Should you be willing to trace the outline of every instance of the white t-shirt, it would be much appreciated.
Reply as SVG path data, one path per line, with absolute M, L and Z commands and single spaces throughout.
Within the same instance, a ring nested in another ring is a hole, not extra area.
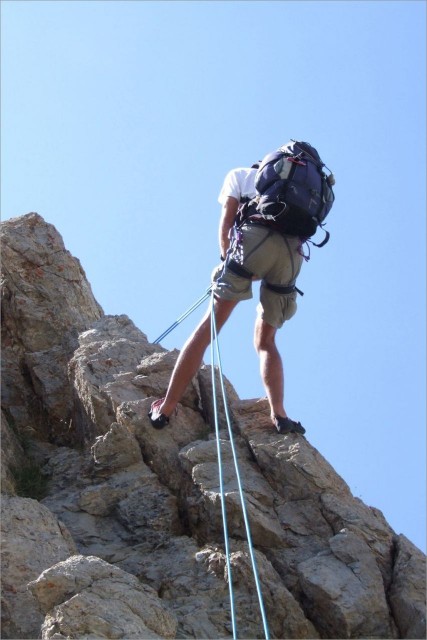
M 226 175 L 218 200 L 220 204 L 224 204 L 227 197 L 231 196 L 235 198 L 239 201 L 243 197 L 253 198 L 257 195 L 255 187 L 255 177 L 258 169 L 246 168 L 238 168 L 232 170 Z

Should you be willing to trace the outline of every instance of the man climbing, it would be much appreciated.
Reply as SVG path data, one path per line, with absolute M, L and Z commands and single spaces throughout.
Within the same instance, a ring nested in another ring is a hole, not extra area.
M 214 297 L 214 309 L 217 331 L 219 332 L 238 303 L 252 297 L 252 281 L 261 279 L 260 297 L 254 335 L 254 345 L 260 359 L 260 372 L 270 406 L 272 423 L 279 433 L 305 433 L 305 429 L 297 422 L 288 418 L 284 405 L 284 376 L 282 360 L 275 342 L 276 331 L 295 314 L 297 308 L 295 283 L 302 265 L 301 239 L 297 236 L 285 235 L 277 230 L 274 222 L 268 222 L 259 215 L 251 215 L 238 230 L 234 225 L 240 204 L 256 197 L 255 180 L 259 164 L 248 168 L 234 169 L 227 174 L 218 200 L 222 206 L 219 228 L 219 244 L 222 264 L 212 274 Z M 186 388 L 201 366 L 205 351 L 211 340 L 210 308 L 182 348 L 175 365 L 165 397 L 152 403 L 149 414 L 152 425 L 157 428 L 166 426 Z

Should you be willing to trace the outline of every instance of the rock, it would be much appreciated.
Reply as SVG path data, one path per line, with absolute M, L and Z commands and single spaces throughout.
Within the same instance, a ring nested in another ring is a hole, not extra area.
M 169 383 L 170 377 L 179 353 L 176 349 L 169 352 L 159 351 L 143 358 L 137 368 L 138 375 L 133 379 L 133 384 L 144 391 L 144 397 L 151 396 L 158 398 L 164 397 Z M 195 378 L 189 385 L 182 398 L 180 404 L 196 410 L 199 408 L 200 402 L 197 379 Z
M 182 527 L 178 514 L 177 498 L 160 482 L 157 477 L 141 459 L 125 468 L 109 469 L 107 473 L 94 467 L 92 457 L 88 454 L 80 454 L 62 447 L 52 456 L 44 471 L 50 475 L 50 494 L 42 502 L 66 524 L 74 538 L 80 552 L 90 555 L 96 554 L 104 559 L 108 558 L 124 545 L 132 545 L 149 541 L 154 546 L 161 544 L 165 537 L 181 533 Z M 95 445 L 104 444 L 111 434 L 109 448 L 114 442 L 121 448 L 124 441 L 117 437 L 117 431 L 125 429 L 114 425 L 105 437 L 98 438 L 92 450 L 92 455 L 96 449 Z M 76 471 L 76 476 L 71 480 L 72 469 Z M 134 441 L 136 451 L 140 453 L 137 443 Z
M 122 549 L 111 561 L 140 578 L 144 582 L 152 586 L 175 615 L 178 621 L 177 637 L 204 638 L 215 638 L 228 637 L 229 611 L 229 595 L 224 576 L 217 576 L 210 570 L 208 564 L 200 561 L 200 548 L 193 539 L 187 536 L 176 537 L 172 536 L 154 548 L 149 548 L 144 544 Z
M 302 608 L 282 583 L 279 576 L 270 563 L 261 552 L 254 550 L 253 555 L 259 582 L 265 616 L 265 621 L 274 638 L 319 638 L 316 629 L 306 617 Z M 232 549 L 230 555 L 230 562 L 232 581 L 233 597 L 235 601 L 236 625 L 239 637 L 248 638 L 263 637 L 264 626 L 259 595 L 254 578 L 254 572 L 253 565 L 247 545 L 243 543 L 236 543 L 232 541 Z M 208 545 L 197 554 L 198 561 L 203 563 L 206 567 L 208 572 L 212 573 L 228 582 L 228 573 L 225 554 L 217 548 Z M 223 626 L 228 626 L 225 621 Z
M 67 378 L 67 362 L 77 345 L 77 335 L 103 314 L 102 310 L 94 298 L 89 284 L 79 261 L 66 250 L 60 235 L 52 225 L 48 224 L 36 212 L 8 220 L 1 224 L 2 241 L 2 364 L 3 406 L 12 417 L 18 431 L 30 426 L 41 439 L 50 439 L 57 442 L 70 442 L 70 423 L 74 427 L 71 440 L 77 441 L 79 425 L 73 413 L 73 394 Z
M 148 343 L 145 335 L 139 331 L 127 316 L 105 316 L 93 324 L 91 328 L 79 336 L 79 346 L 69 364 L 69 375 L 76 394 L 80 401 L 86 424 L 85 440 L 91 443 L 96 436 L 105 434 L 116 419 L 116 411 L 121 404 L 145 397 L 143 392 L 133 383 L 138 362 L 148 354 L 152 353 L 157 348 Z
M 215 416 L 213 399 L 212 366 L 202 366 L 199 371 L 197 378 L 199 384 L 201 403 L 203 407 L 205 419 L 210 426 L 213 432 L 215 429 Z M 218 425 L 220 430 L 227 430 L 227 420 L 222 390 L 221 381 L 218 368 L 215 366 L 215 382 Z M 235 422 L 235 410 L 239 403 L 239 399 L 236 392 L 231 384 L 224 375 L 224 388 L 227 404 L 227 408 L 230 421 L 232 428 Z
M 264 604 L 267 623 L 276 638 L 308 638 L 313 639 L 319 637 L 317 630 L 306 616 L 305 612 L 300 604 L 286 588 L 281 581 L 279 576 L 270 563 L 261 553 L 255 550 L 256 565 L 259 576 L 261 590 Z M 256 611 L 259 605 L 258 598 L 255 598 L 255 585 L 253 575 L 253 569 L 247 549 L 231 554 L 230 561 L 234 578 L 239 582 L 247 586 L 253 600 L 252 610 Z
M 326 492 L 351 496 L 348 486 L 316 449 L 310 445 L 306 439 L 295 434 L 279 435 L 273 428 L 269 419 L 265 415 L 264 422 L 256 412 L 255 424 L 249 421 L 246 416 L 239 423 L 239 428 L 255 457 L 259 466 L 267 479 L 277 492 L 288 501 L 308 499 Z
M 337 534 L 344 528 L 355 533 L 366 542 L 375 555 L 383 576 L 384 583 L 387 589 L 391 582 L 393 543 L 395 534 L 380 511 L 367 506 L 360 499 L 345 495 L 340 496 L 326 492 L 321 495 L 321 509 L 323 516 Z
M 181 462 L 197 490 L 190 493 L 187 499 L 189 519 L 193 534 L 197 535 L 201 540 L 220 539 L 222 534 L 222 513 L 216 440 L 194 442 L 182 449 L 180 453 Z M 235 442 L 236 455 L 246 509 L 251 525 L 251 534 L 255 544 L 271 547 L 280 546 L 282 542 L 282 530 L 274 509 L 274 493 L 250 458 L 248 450 L 241 443 Z M 246 531 L 242 515 L 241 499 L 230 441 L 221 440 L 222 475 L 227 513 L 227 519 L 229 535 L 235 538 L 246 539 Z
M 156 476 L 152 474 L 146 481 L 120 500 L 117 507 L 117 518 L 133 535 L 136 542 L 159 533 L 160 535 L 156 543 L 163 540 L 164 535 L 179 535 L 182 530 L 181 522 L 179 517 L 177 500 L 168 489 L 160 484 Z
M 416 639 L 426 637 L 426 563 L 424 554 L 404 536 L 400 535 L 396 539 L 396 557 L 393 569 L 393 578 L 390 590 L 390 600 L 393 613 L 401 638 Z
M 191 442 L 208 437 L 208 428 L 199 412 L 180 404 L 169 425 L 161 430 L 153 428 L 148 417 L 151 404 L 155 398 L 152 397 L 142 400 L 123 403 L 117 410 L 117 421 L 128 428 L 135 436 L 140 446 L 144 459 L 150 467 L 157 475 L 160 481 L 168 487 L 172 492 L 178 492 L 181 486 L 183 474 L 179 456 L 179 450 Z
M 79 452 L 69 448 L 62 447 L 51 453 L 49 460 L 43 470 L 49 476 L 48 495 L 42 501 L 69 529 L 79 551 L 88 555 L 96 555 L 105 558 L 122 546 L 130 537 L 112 513 L 120 499 L 133 487 L 139 486 L 139 478 L 152 473 L 142 462 L 139 468 L 132 467 L 118 473 L 120 478 L 113 480 L 106 480 L 102 474 L 98 475 L 94 469 L 94 461 L 88 452 Z
M 123 427 L 117 423 L 113 423 L 106 434 L 97 438 L 91 448 L 91 453 L 97 473 L 103 473 L 108 475 L 137 463 L 142 462 L 142 456 L 141 451 L 135 438 L 126 427 Z
M 77 551 L 66 527 L 57 520 L 47 508 L 34 500 L 23 498 L 2 496 L 1 515 L 2 544 L 1 548 L 2 574 L 2 638 L 38 638 L 43 616 L 32 594 L 27 591 L 26 585 L 43 571 L 59 561 L 64 560 Z
M 16 494 L 16 471 L 24 466 L 26 462 L 26 457 L 21 443 L 15 431 L 10 424 L 5 412 L 1 411 L 1 463 L 0 467 L 1 471 L 1 485 L 3 493 L 14 495 Z
M 306 608 L 315 625 L 325 637 L 346 638 L 391 638 L 398 637 L 390 621 L 382 577 L 374 556 L 365 542 L 352 533 L 343 531 L 329 540 L 330 553 L 323 552 L 299 564 L 298 569 L 300 575 L 302 588 L 307 603 Z M 332 609 L 334 616 L 329 615 Z
M 155 639 L 175 637 L 177 623 L 176 619 L 161 602 L 154 590 L 123 570 L 93 556 L 86 557 L 77 555 L 53 566 L 28 585 L 46 615 L 42 628 L 42 639 L 57 638 L 146 638 Z

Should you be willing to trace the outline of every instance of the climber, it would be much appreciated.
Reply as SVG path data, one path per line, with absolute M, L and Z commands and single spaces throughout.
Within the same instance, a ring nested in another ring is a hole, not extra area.
M 234 226 L 240 205 L 256 197 L 255 178 L 259 164 L 250 167 L 231 170 L 225 178 L 218 200 L 222 207 L 219 228 L 219 242 L 221 263 L 212 274 L 216 328 L 219 332 L 238 303 L 252 297 L 252 280 L 262 279 L 257 318 L 255 324 L 254 345 L 260 359 L 260 372 L 270 406 L 271 420 L 278 432 L 304 434 L 305 430 L 300 423 L 289 418 L 284 407 L 284 376 L 282 360 L 275 342 L 276 331 L 295 314 L 297 307 L 295 281 L 300 271 L 303 259 L 300 237 L 280 234 L 273 225 L 255 214 L 249 218 L 238 228 Z M 149 414 L 152 425 L 156 428 L 162 428 L 167 425 L 186 388 L 201 366 L 205 351 L 211 340 L 210 308 L 187 340 L 176 362 L 165 397 L 153 402 Z

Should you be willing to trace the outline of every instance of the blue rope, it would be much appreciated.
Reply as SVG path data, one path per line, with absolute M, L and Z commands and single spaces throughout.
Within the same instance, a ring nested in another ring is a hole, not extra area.
M 213 365 L 214 357 L 214 351 L 213 344 L 215 337 L 217 339 L 215 317 L 213 304 L 214 298 L 212 293 L 211 316 L 211 356 L 212 366 L 211 365 L 213 401 L 214 409 L 215 428 L 217 448 L 220 492 L 224 537 L 229 589 L 231 612 L 233 639 L 236 640 L 237 636 L 235 614 L 235 608 L 232 581 L 232 575 L 228 536 L 226 508 L 222 469 L 221 443 L 220 442 L 219 431 L 218 412 L 216 396 L 216 391 L 215 370 Z
M 186 311 L 167 329 L 155 340 L 154 340 L 153 344 L 157 344 L 170 333 L 185 319 L 199 306 L 210 296 L 211 286 L 210 286 L 202 297 L 198 300 Z
M 219 374 L 226 418 L 230 442 L 236 474 L 243 516 L 245 524 L 248 545 L 256 587 L 264 630 L 265 639 L 269 640 L 269 631 L 258 574 L 256 561 L 253 549 L 252 539 L 250 529 L 245 503 L 240 475 L 229 415 L 223 378 L 221 359 L 214 309 L 214 293 L 212 290 L 211 303 L 211 361 L 214 413 L 218 455 L 218 460 L 220 480 L 221 504 L 222 508 L 227 566 L 228 571 L 231 609 L 233 632 L 233 638 L 236 638 L 234 603 L 234 598 L 232 589 L 231 568 L 229 557 L 229 549 L 226 517 L 225 498 L 223 489 L 222 468 L 219 434 L 218 419 L 218 413 L 216 397 L 216 391 L 213 344 L 215 340 Z

